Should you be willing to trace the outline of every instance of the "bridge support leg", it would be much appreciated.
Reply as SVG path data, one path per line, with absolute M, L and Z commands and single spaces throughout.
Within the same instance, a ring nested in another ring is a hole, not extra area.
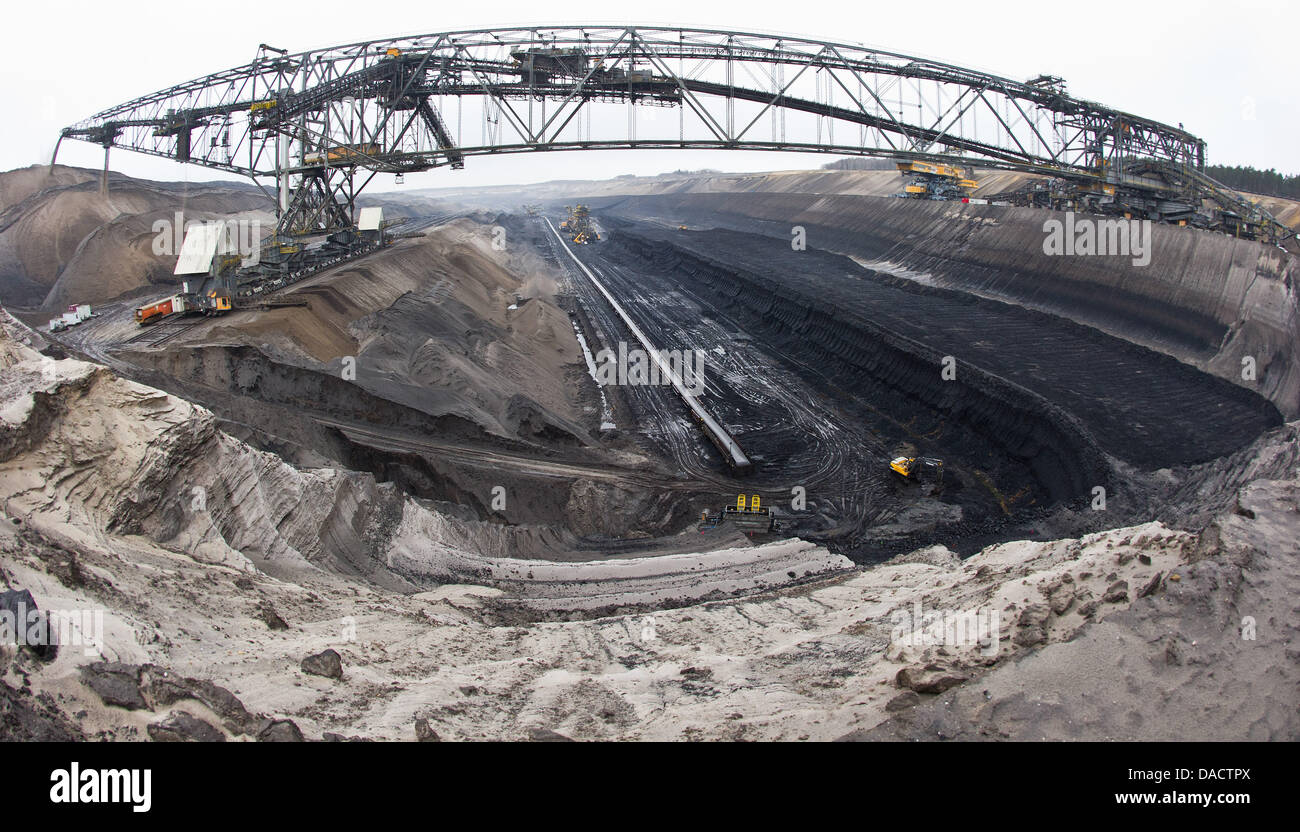
M 277 235 L 284 236 L 324 233 L 353 228 L 353 218 L 355 194 L 351 187 L 352 172 L 336 168 L 325 168 L 301 172 L 299 183 L 288 191 L 288 204 L 281 214 L 277 224 Z
M 109 172 L 109 159 L 111 146 L 106 145 L 104 149 L 104 164 L 101 176 L 100 189 L 101 196 L 107 196 L 109 192 L 108 176 Z

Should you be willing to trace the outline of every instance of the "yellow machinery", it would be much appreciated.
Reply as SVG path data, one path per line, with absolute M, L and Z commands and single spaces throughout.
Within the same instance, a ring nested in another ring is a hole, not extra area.
M 750 498 L 743 494 L 739 494 L 734 506 L 725 506 L 720 520 L 732 523 L 736 528 L 743 531 L 764 533 L 773 530 L 774 519 L 770 509 L 761 505 L 760 495 L 755 494 Z
M 383 151 L 379 144 L 371 143 L 362 143 L 354 145 L 342 145 L 333 147 L 324 153 L 319 151 L 305 154 L 303 158 L 303 164 L 308 166 L 356 164 L 361 159 L 378 155 Z
M 919 160 L 897 162 L 897 167 L 900 172 L 935 175 L 964 180 L 969 183 L 969 187 L 974 187 L 976 183 L 965 179 L 964 171 L 958 167 Z
M 964 170 L 955 166 L 921 160 L 897 161 L 897 167 L 900 173 L 911 177 L 905 186 L 902 195 L 910 198 L 940 200 L 951 199 L 959 199 L 967 195 L 979 185 L 976 181 L 968 177 Z
M 215 290 L 210 290 L 205 297 L 201 299 L 200 308 L 202 312 L 205 316 L 214 316 L 223 315 L 232 310 L 232 304 L 230 296 L 223 292 L 219 293 Z
M 587 206 L 580 204 L 571 207 L 565 206 L 570 213 L 569 217 L 559 227 L 567 232 L 575 244 L 586 244 L 600 239 L 598 234 L 592 226 Z
M 935 458 L 927 457 L 906 457 L 900 456 L 891 460 L 889 464 L 890 469 L 906 480 L 915 482 L 928 481 L 942 484 L 943 474 L 943 461 Z

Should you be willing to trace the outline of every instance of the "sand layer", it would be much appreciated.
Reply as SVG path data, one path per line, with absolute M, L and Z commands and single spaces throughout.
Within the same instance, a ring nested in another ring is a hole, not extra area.
M 817 547 L 794 544 L 603 564 L 531 564 L 481 555 L 491 540 L 473 524 L 439 515 L 348 472 L 299 472 L 216 431 L 206 411 L 83 362 L 50 360 L 15 342 L 25 336 L 10 323 L 0 356 L 5 369 L 0 446 L 0 584 L 27 590 L 55 617 L 86 608 L 104 610 L 102 638 L 95 652 L 67 643 L 51 663 L 5 647 L 0 666 L 7 736 L 141 739 L 178 731 L 250 739 L 351 737 L 473 739 L 819 739 L 886 736 L 1296 738 L 1296 663 L 1289 658 L 1300 489 L 1293 463 L 1283 479 L 1256 480 L 1202 533 L 1152 523 L 1060 541 L 1002 543 L 962 561 L 938 546 L 855 571 Z M 944 637 L 933 616 L 981 615 L 987 626 L 968 637 Z M 210 446 L 227 481 L 186 459 L 195 442 Z M 339 654 L 341 674 L 316 675 L 324 660 L 302 661 L 327 649 Z M 341 543 L 364 532 L 389 548 L 364 552 Z M 1295 442 L 1293 425 L 1252 450 L 1259 459 L 1277 442 Z M 209 502 L 195 510 L 193 487 L 200 482 Z M 1244 616 L 1253 618 L 1255 640 L 1240 637 Z

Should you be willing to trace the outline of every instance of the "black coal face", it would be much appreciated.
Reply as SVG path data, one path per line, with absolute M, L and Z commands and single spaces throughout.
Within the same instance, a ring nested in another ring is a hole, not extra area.
M 863 499 L 879 510 L 858 510 L 856 531 L 843 528 L 852 518 L 839 514 L 834 546 L 853 555 L 872 523 L 887 519 L 914 501 L 877 476 L 889 454 L 900 448 L 949 460 L 949 487 L 942 501 L 962 508 L 961 521 L 909 537 L 903 548 L 935 540 L 965 551 L 964 541 L 992 542 L 1004 530 L 1024 534 L 1054 506 L 1085 507 L 1099 486 L 1113 494 L 1111 456 L 1146 470 L 1212 460 L 1241 447 L 1282 419 L 1264 398 L 1150 350 L 1052 315 L 868 271 L 840 256 L 818 251 L 792 251 L 787 240 L 728 230 L 682 232 L 603 218 L 613 232 L 595 255 L 616 273 L 620 267 L 655 294 L 658 309 L 674 291 L 699 302 L 694 314 L 714 317 L 753 343 L 795 377 L 807 397 L 825 400 L 843 434 L 861 437 L 860 454 L 846 454 L 819 482 L 841 506 Z M 826 451 L 819 438 L 797 430 L 769 400 L 757 406 L 753 396 L 722 379 L 711 404 L 757 462 L 760 482 L 788 482 L 810 456 Z M 957 359 L 957 377 L 946 380 L 939 371 L 946 355 Z
M 1088 434 L 1044 398 L 966 364 L 949 381 L 942 376 L 943 353 L 858 316 L 833 298 L 817 297 L 791 279 L 782 280 L 708 258 L 625 230 L 610 242 L 660 275 L 671 275 L 679 288 L 701 297 L 758 339 L 813 390 L 830 395 L 846 420 L 861 420 L 877 438 L 882 451 L 904 442 L 966 460 L 1013 484 L 1009 493 L 1028 485 L 1047 501 L 1068 501 L 1107 481 L 1109 467 Z M 773 271 L 786 264 L 775 262 Z

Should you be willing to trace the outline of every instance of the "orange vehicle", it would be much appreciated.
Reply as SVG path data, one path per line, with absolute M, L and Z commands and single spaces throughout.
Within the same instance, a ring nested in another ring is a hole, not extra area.
M 155 321 L 172 314 L 173 310 L 173 298 L 168 298 L 139 307 L 135 311 L 135 318 L 138 324 L 143 325 Z
M 230 296 L 212 291 L 202 303 L 202 311 L 205 316 L 214 316 L 224 314 L 232 310 L 232 304 Z
M 187 311 L 184 296 L 176 295 L 171 297 L 156 301 L 137 308 L 135 312 L 135 318 L 138 324 L 143 325 L 160 320 L 172 314 L 180 314 Z

